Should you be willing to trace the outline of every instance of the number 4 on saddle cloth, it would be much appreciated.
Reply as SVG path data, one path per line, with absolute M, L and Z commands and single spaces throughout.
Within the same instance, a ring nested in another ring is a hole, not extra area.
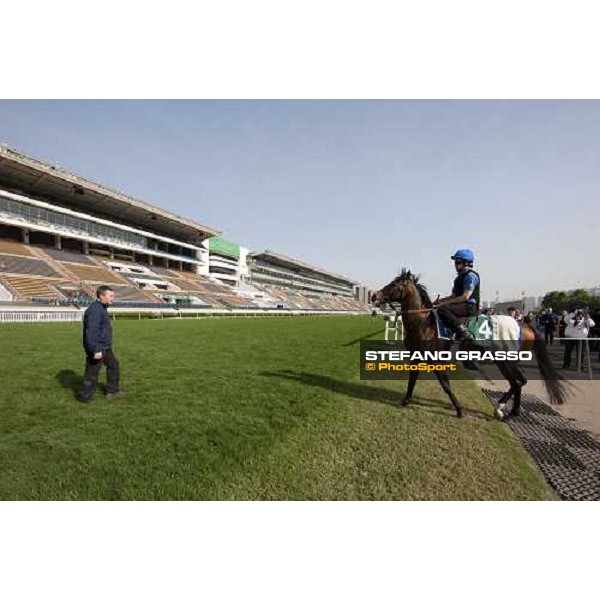
M 521 337 L 521 332 L 520 327 L 516 320 L 509 316 L 501 315 L 495 315 L 491 316 L 483 315 L 476 315 L 478 316 L 469 317 L 465 323 L 468 330 L 476 341 L 520 341 Z M 453 340 L 453 332 L 438 316 L 437 311 L 433 311 L 436 322 L 438 338 Z

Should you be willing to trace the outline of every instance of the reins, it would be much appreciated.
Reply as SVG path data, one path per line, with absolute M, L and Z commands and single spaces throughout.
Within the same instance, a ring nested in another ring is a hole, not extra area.
M 394 305 L 394 303 L 390 302 L 388 302 L 389 305 L 395 312 L 400 314 L 423 313 L 431 312 L 435 310 L 433 307 L 429 308 L 419 309 L 398 310 Z

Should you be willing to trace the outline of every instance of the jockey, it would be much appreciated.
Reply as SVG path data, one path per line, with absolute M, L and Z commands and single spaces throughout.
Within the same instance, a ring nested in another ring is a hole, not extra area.
M 439 300 L 436 304 L 440 318 L 452 329 L 458 339 L 467 340 L 472 340 L 473 337 L 464 325 L 458 320 L 462 317 L 476 316 L 479 312 L 480 294 L 480 276 L 472 269 L 475 258 L 473 251 L 467 248 L 458 250 L 451 257 L 454 262 L 457 274 L 453 286 L 452 295 Z

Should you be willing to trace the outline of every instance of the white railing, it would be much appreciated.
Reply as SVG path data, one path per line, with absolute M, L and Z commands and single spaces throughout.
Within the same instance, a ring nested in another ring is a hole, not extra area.
M 365 315 L 364 311 L 319 310 L 258 308 L 254 309 L 217 309 L 187 308 L 175 309 L 171 308 L 157 309 L 123 308 L 111 308 L 110 313 L 113 320 L 123 317 L 141 320 L 146 318 L 163 319 L 234 317 L 302 316 L 337 315 Z M 73 310 L 69 311 L 59 310 L 50 311 L 14 310 L 0 310 L 0 324 L 6 323 L 81 322 L 85 310 Z
M 0 311 L 0 323 L 30 323 L 53 322 L 78 322 L 82 320 L 83 312 L 77 311 Z

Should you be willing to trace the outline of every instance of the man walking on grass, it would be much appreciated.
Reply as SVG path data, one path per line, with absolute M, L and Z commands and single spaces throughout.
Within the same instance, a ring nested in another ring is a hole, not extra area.
M 108 399 L 114 399 L 119 393 L 119 364 L 112 350 L 112 330 L 107 307 L 114 301 L 115 295 L 114 290 L 108 286 L 100 286 L 96 291 L 97 299 L 85 311 L 83 322 L 83 344 L 86 355 L 86 363 L 83 384 L 78 394 L 78 398 L 81 402 L 88 403 L 92 402 L 98 383 L 99 371 L 104 364 L 107 369 L 107 385 L 106 390 Z

